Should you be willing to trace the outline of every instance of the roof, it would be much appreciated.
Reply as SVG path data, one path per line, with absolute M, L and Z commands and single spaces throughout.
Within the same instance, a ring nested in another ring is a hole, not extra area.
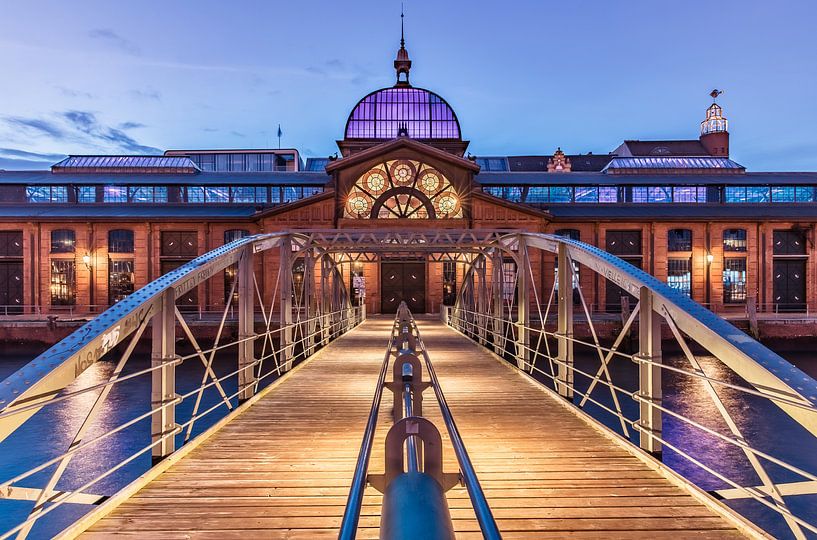
M 682 157 L 653 156 L 649 157 L 614 157 L 602 171 L 607 172 L 616 172 L 620 170 L 642 170 L 646 169 L 653 170 L 658 169 L 671 170 L 677 173 L 686 171 L 711 169 L 718 170 L 728 170 L 736 172 L 741 172 L 745 170 L 743 166 L 727 158 L 722 157 L 700 156 Z
M 349 115 L 344 132 L 346 139 L 392 139 L 398 136 L 400 129 L 406 129 L 409 137 L 420 139 L 461 139 L 460 125 L 453 110 L 444 99 L 429 90 L 407 86 L 401 86 L 380 89 L 369 94 L 359 101 Z
M 710 154 L 697 138 L 690 140 L 660 140 L 654 141 L 626 140 L 613 152 L 619 155 L 627 157 L 672 155 L 675 156 L 709 156 Z
M 201 170 L 187 157 L 119 155 L 72 155 L 51 166 L 52 172 L 119 173 L 141 173 L 154 174 L 159 173 L 194 174 Z
M 305 171 L 314 172 L 324 172 L 325 168 L 331 161 L 329 158 L 306 158 Z
M 601 171 L 610 161 L 615 156 L 608 154 L 577 154 L 564 156 L 571 161 L 571 171 L 576 172 L 582 172 Z M 531 155 L 529 156 L 509 156 L 507 158 L 511 171 L 547 171 L 547 161 L 553 157 L 549 155 Z
M 497 185 L 502 186 L 525 185 L 662 185 L 670 184 L 677 185 L 792 185 L 796 184 L 817 185 L 817 172 L 761 172 L 724 175 L 720 174 L 688 174 L 684 175 L 670 174 L 608 174 L 597 172 L 574 173 L 518 172 L 482 172 L 475 178 L 481 185 Z
M 322 172 L 203 172 L 196 174 L 163 174 L 158 179 L 155 174 L 141 173 L 130 174 L 121 179 L 113 178 L 109 174 L 64 172 L 55 174 L 49 171 L 0 171 L 0 184 L 29 184 L 40 185 L 63 184 L 76 184 L 95 185 L 125 183 L 131 185 L 210 185 L 214 186 L 229 185 L 309 185 L 322 186 L 327 183 L 327 175 Z
M 361 163 L 401 147 L 408 147 L 418 152 L 433 156 L 441 160 L 477 172 L 481 169 L 474 161 L 453 154 L 408 137 L 399 137 L 381 143 L 346 157 L 332 161 L 326 168 L 327 173 L 349 166 Z

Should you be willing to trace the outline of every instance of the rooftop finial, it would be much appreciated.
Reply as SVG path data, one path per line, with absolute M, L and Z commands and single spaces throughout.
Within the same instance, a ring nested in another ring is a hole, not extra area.
M 401 43 L 401 48 L 404 48 L 405 44 L 404 33 L 404 13 L 403 4 L 401 1 Z
M 404 16 L 403 5 L 401 2 L 401 34 L 400 47 L 398 51 L 397 56 L 394 62 L 394 66 L 396 70 L 397 77 L 396 86 L 410 86 L 409 79 L 409 73 L 411 66 L 411 62 L 407 50 L 405 49 L 404 26 Z M 401 74 L 405 75 L 405 77 L 401 79 Z
M 713 89 L 710 93 L 710 95 L 713 99 L 713 101 L 714 103 L 717 98 L 717 97 L 723 93 L 723 91 L 718 89 Z

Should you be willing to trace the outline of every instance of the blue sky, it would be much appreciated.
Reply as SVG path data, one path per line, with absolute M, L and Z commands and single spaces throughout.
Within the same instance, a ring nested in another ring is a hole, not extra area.
M 610 151 L 624 139 L 695 138 L 713 87 L 726 90 L 720 100 L 730 121 L 732 157 L 752 170 L 817 170 L 817 39 L 813 31 L 817 2 L 803 1 L 555 1 L 506 2 L 406 0 L 406 44 L 413 61 L 412 83 L 437 91 L 455 108 L 473 154 L 550 154 L 559 145 L 568 153 Z M 275 135 L 279 122 L 284 130 L 283 146 L 299 148 L 306 156 L 325 156 L 335 152 L 348 113 L 359 98 L 374 89 L 393 84 L 392 62 L 399 40 L 399 2 L 394 0 L 275 2 L 271 1 L 143 0 L 139 2 L 0 0 L 0 168 L 26 168 L 47 164 L 66 153 L 140 153 L 175 148 L 252 148 L 278 145 Z

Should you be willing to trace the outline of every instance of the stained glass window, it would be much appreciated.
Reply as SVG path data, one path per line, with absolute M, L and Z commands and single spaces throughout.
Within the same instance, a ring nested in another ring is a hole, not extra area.
M 424 139 L 435 138 L 460 138 L 459 124 L 452 109 L 440 96 L 423 89 L 402 87 L 382 89 L 367 96 L 361 100 L 349 116 L 345 133 L 347 138 L 366 138 L 389 139 L 396 138 L 401 129 L 407 130 L 409 137 Z
M 392 160 L 374 166 L 360 177 L 347 196 L 344 214 L 345 218 L 405 218 L 416 219 L 439 218 L 463 218 L 463 211 L 459 195 L 442 172 L 426 164 L 412 160 Z M 517 188 L 521 196 L 521 188 Z

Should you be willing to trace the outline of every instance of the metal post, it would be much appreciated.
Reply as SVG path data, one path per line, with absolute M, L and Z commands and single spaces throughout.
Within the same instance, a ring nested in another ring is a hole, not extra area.
M 492 282 L 493 304 L 493 318 L 492 323 L 494 352 L 500 356 L 504 354 L 504 323 L 503 319 L 504 313 L 503 279 L 502 256 L 500 249 L 495 249 L 492 255 Z
M 486 260 L 484 256 L 479 256 L 476 262 L 477 265 L 476 270 L 478 274 L 478 278 L 479 288 L 477 294 L 478 329 L 479 343 L 485 346 L 486 342 L 487 324 L 488 292 L 486 274 Z
M 640 414 L 639 427 L 641 448 L 654 454 L 659 454 L 662 449 L 661 442 L 650 435 L 661 436 L 662 426 L 662 411 L 652 405 L 662 403 L 661 369 L 659 365 L 662 361 L 661 340 L 661 318 L 655 313 L 653 303 L 653 293 L 646 287 L 641 287 L 640 292 L 639 323 L 639 348 L 638 359 L 643 360 L 639 364 L 639 374 Z
M 517 288 L 518 292 L 517 311 L 516 359 L 518 368 L 522 369 L 526 369 L 529 364 L 530 354 L 530 330 L 530 307 L 529 303 L 530 285 L 530 265 L 529 256 L 524 238 L 520 237 L 518 241 L 518 248 L 519 260 L 517 268 Z
M 557 334 L 558 349 L 557 356 L 557 374 L 559 395 L 572 401 L 574 394 L 573 383 L 574 379 L 573 366 L 573 286 L 572 265 L 569 259 L 566 244 L 558 243 L 558 311 Z
M 151 416 L 151 441 L 156 444 L 152 447 L 152 459 L 155 464 L 175 451 L 175 436 L 169 436 L 176 429 L 175 414 L 175 364 L 168 364 L 175 360 L 175 290 L 171 288 L 163 292 L 157 309 L 152 321 L 152 347 L 151 364 L 153 368 L 162 367 L 151 372 L 151 407 L 154 411 Z
M 280 327 L 280 342 L 279 347 L 281 354 L 280 364 L 282 367 L 282 371 L 288 371 L 291 367 L 293 355 L 292 330 L 292 250 L 291 239 L 288 237 L 281 241 L 280 256 L 280 311 L 279 315 Z
M 466 308 L 464 315 L 463 313 L 466 323 L 464 329 L 467 335 L 474 336 L 477 325 L 479 324 L 475 314 L 473 312 L 475 304 L 474 300 L 475 294 L 475 289 L 474 272 L 467 272 L 463 280 L 461 294 L 461 300 L 465 302 Z
M 305 251 L 304 256 L 304 274 L 302 288 L 302 298 L 301 302 L 304 307 L 304 323 L 301 324 L 301 335 L 303 340 L 304 356 L 308 356 L 312 354 L 315 340 L 315 329 L 319 328 L 320 322 L 317 316 L 320 310 L 317 304 L 317 299 L 314 293 L 315 285 L 315 276 L 314 267 L 315 263 L 311 248 Z
M 324 346 L 329 343 L 332 326 L 331 314 L 333 309 L 332 294 L 332 285 L 330 277 L 331 269 L 331 262 L 327 254 L 321 258 L 321 296 L 322 314 L 320 323 L 321 337 L 321 341 Z
M 238 399 L 240 404 L 253 396 L 256 384 L 254 347 L 255 343 L 254 312 L 254 259 L 253 246 L 249 245 L 242 251 L 238 265 L 238 337 L 240 342 L 238 350 Z

